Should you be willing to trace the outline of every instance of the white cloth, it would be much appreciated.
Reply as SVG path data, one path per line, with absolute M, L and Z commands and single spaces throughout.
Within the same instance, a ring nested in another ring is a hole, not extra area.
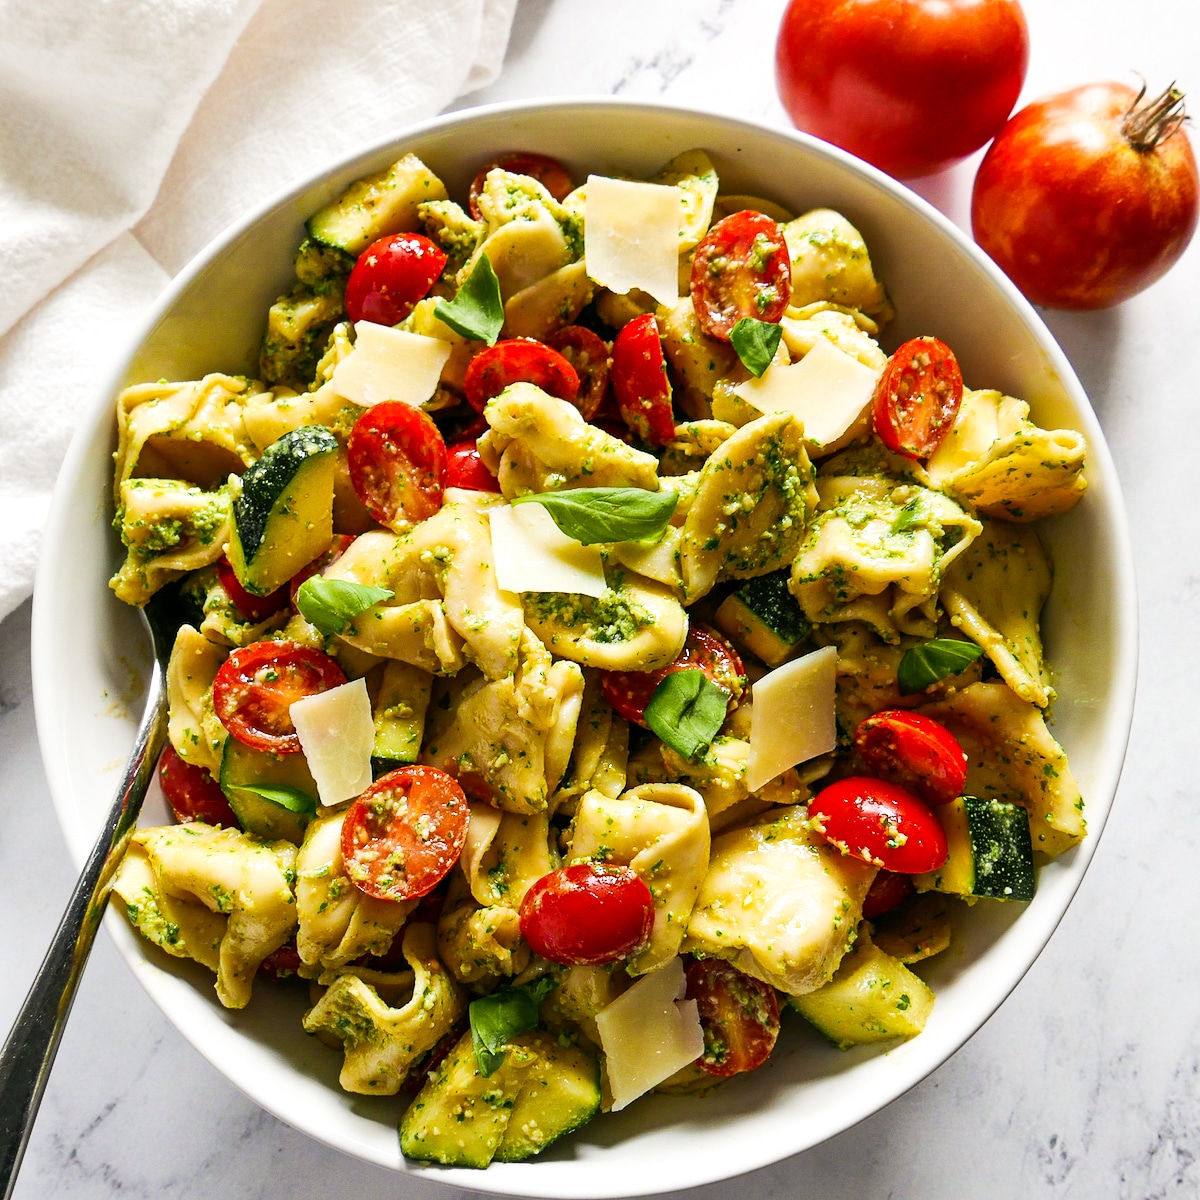
M 452 100 L 493 80 L 501 65 L 517 0 L 142 0 L 0 0 L 0 371 L 0 619 L 30 593 L 41 531 L 57 470 L 81 411 L 125 344 L 136 321 L 174 273 L 240 212 L 330 158 L 440 110 Z

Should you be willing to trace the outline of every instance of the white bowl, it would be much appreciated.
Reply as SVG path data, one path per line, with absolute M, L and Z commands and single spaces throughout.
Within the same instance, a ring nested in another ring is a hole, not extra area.
M 835 148 L 805 136 L 724 117 L 641 102 L 588 99 L 496 106 L 435 119 L 345 160 L 270 201 L 217 239 L 186 268 L 163 296 L 119 371 L 102 386 L 70 449 L 55 495 L 37 580 L 33 614 L 33 670 L 37 720 L 46 772 L 71 854 L 81 864 L 105 812 L 131 742 L 149 657 L 136 618 L 106 587 L 121 550 L 109 527 L 115 395 L 127 382 L 195 377 L 214 370 L 253 373 L 266 308 L 288 285 L 304 219 L 355 179 L 413 151 L 461 198 L 480 163 L 506 148 L 536 150 L 559 157 L 582 179 L 588 171 L 646 177 L 680 150 L 703 146 L 718 167 L 724 191 L 765 196 L 796 212 L 823 205 L 842 210 L 861 231 L 899 312 L 886 337 L 888 347 L 917 334 L 935 334 L 953 347 L 970 386 L 998 388 L 1027 400 L 1041 425 L 1079 429 L 1089 439 L 1089 491 L 1073 513 L 1038 525 L 1055 564 L 1055 586 L 1043 623 L 1059 692 L 1053 722 L 1086 798 L 1090 837 L 1041 872 L 1037 897 L 1028 905 L 979 904 L 953 948 L 921 968 L 938 995 L 928 1028 L 910 1043 L 842 1052 L 827 1045 L 793 1014 L 769 1066 L 732 1081 L 707 1100 L 654 1097 L 594 1122 L 536 1160 L 475 1171 L 421 1167 L 404 1161 L 397 1143 L 400 1102 L 347 1095 L 336 1086 L 341 1056 L 301 1032 L 303 990 L 261 983 L 248 1011 L 228 1013 L 216 1001 L 210 973 L 157 952 L 113 912 L 107 926 L 137 977 L 177 1028 L 230 1080 L 274 1115 L 330 1145 L 372 1162 L 481 1191 L 549 1197 L 610 1197 L 666 1191 L 712 1182 L 782 1159 L 843 1131 L 888 1103 L 935 1069 L 977 1030 L 1023 976 L 1059 922 L 1096 848 L 1118 781 L 1132 714 L 1136 666 L 1136 606 L 1129 536 L 1114 466 L 1082 387 L 1041 320 L 996 267 L 948 221 L 905 188 Z M 161 798 L 152 800 L 142 823 L 165 820 Z

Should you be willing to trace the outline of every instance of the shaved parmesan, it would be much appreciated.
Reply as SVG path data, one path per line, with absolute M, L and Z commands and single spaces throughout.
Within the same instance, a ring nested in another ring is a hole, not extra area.
M 364 321 L 355 324 L 356 341 L 353 349 L 335 368 L 331 381 L 334 392 L 366 408 L 390 399 L 419 407 L 432 397 L 438 385 L 442 370 L 450 356 L 451 347 L 448 341 Z
M 687 984 L 681 959 L 677 957 L 643 977 L 596 1015 L 596 1024 L 605 1058 L 614 1111 L 621 1109 L 701 1056 L 705 1046 L 695 1000 L 683 1000 Z
M 493 557 L 498 588 L 511 592 L 556 592 L 601 597 L 607 588 L 600 551 L 597 546 L 584 546 L 561 532 L 543 505 L 531 503 L 512 507 L 497 507 L 487 510 L 490 520 Z
M 788 768 L 834 749 L 836 744 L 835 697 L 837 652 L 835 647 L 825 647 L 777 668 L 753 684 L 750 745 L 745 782 L 751 792 L 755 792 Z
M 682 194 L 679 187 L 622 180 L 592 175 L 587 180 L 585 198 L 585 260 L 589 278 L 616 293 L 625 294 L 637 288 L 664 304 L 674 305 L 678 298 L 679 250 L 684 211 Z
M 291 705 L 289 711 L 310 771 L 316 783 L 322 804 L 331 805 L 360 795 L 372 783 L 371 758 L 375 735 L 371 705 L 365 680 L 361 678 L 340 686 L 300 699 Z

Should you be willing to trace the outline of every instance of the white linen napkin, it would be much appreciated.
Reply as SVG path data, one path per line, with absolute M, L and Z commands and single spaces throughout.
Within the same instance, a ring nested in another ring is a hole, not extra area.
M 182 265 L 239 213 L 331 157 L 446 107 L 455 97 L 491 82 L 503 61 L 516 0 L 132 0 L 0 0 L 0 339 L 0 620 L 30 593 L 40 536 L 57 470 L 81 411 L 148 305 Z

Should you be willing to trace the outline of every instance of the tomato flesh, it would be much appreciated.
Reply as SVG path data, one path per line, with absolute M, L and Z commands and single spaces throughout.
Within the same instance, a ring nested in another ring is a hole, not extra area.
M 545 340 L 547 345 L 559 352 L 573 367 L 579 379 L 579 388 L 575 403 L 584 417 L 590 421 L 597 413 L 607 391 L 611 362 L 611 353 L 608 345 L 593 331 L 581 325 L 570 325 L 553 332 Z
M 297 611 L 296 595 L 301 584 L 315 575 L 323 574 L 325 569 L 342 556 L 355 539 L 355 535 L 337 534 L 333 538 L 329 548 L 315 559 L 297 572 L 287 584 L 291 607 Z
M 628 427 L 645 443 L 657 446 L 665 445 L 674 435 L 675 424 L 672 406 L 672 395 L 656 319 L 653 314 L 644 314 L 625 325 L 615 338 L 612 349 L 612 381 L 621 417 Z
M 925 459 L 934 453 L 953 425 L 961 403 L 963 388 L 961 372 L 956 358 L 948 346 L 934 337 L 924 336 L 907 341 L 891 356 L 876 388 L 872 411 L 875 431 L 888 449 L 910 458 Z
M 576 404 L 580 383 L 579 377 L 571 363 L 556 350 L 531 338 L 518 337 L 501 341 L 475 355 L 465 372 L 464 389 L 468 403 L 481 414 L 488 401 L 513 383 L 527 382 L 560 399 Z
M 445 484 L 447 488 L 454 487 L 493 493 L 499 493 L 501 489 L 498 480 L 487 468 L 480 457 L 476 440 L 456 442 L 447 448 L 447 467 Z
M 963 794 L 966 778 L 967 758 L 959 742 L 944 725 L 930 717 L 906 710 L 890 710 L 875 714 L 861 722 L 854 733 L 854 742 L 860 756 L 869 770 L 916 793 L 927 803 L 935 806 L 949 803 Z
M 278 980 L 296 977 L 302 965 L 294 936 L 290 941 L 264 958 L 259 965 L 259 971 L 270 978 Z
M 239 582 L 227 557 L 223 556 L 216 563 L 217 578 L 233 604 L 246 619 L 255 623 L 265 620 L 285 606 L 288 601 L 287 587 L 283 586 L 266 596 L 260 597 L 246 591 Z
M 774 220 L 759 212 L 745 210 L 731 215 L 713 225 L 695 250 L 691 275 L 690 292 L 697 319 L 706 334 L 728 342 L 737 323 L 745 317 L 767 322 L 778 322 L 783 315 L 791 296 L 791 262 L 782 229 Z
M 354 492 L 374 520 L 394 529 L 424 520 L 438 511 L 442 504 L 446 467 L 446 448 L 439 429 L 425 412 L 401 401 L 384 401 L 366 410 L 352 428 L 347 445 L 350 476 Z
M 469 193 L 469 211 L 477 221 L 482 217 L 477 199 L 483 190 L 488 172 L 497 167 L 510 173 L 530 176 L 538 180 L 555 199 L 561 202 L 575 188 L 570 173 L 558 160 L 551 157 L 529 152 L 507 152 L 490 161 L 479 172 L 473 181 Z
M 177 820 L 182 823 L 198 821 L 217 827 L 238 829 L 240 825 L 221 788 L 208 772 L 202 768 L 185 761 L 168 742 L 159 760 L 159 780 L 163 793 Z
M 686 998 L 696 1000 L 706 1048 L 697 1064 L 705 1073 L 724 1078 L 755 1069 L 763 1064 L 773 1051 L 780 1029 L 779 999 L 771 986 L 744 973 L 722 959 L 710 958 L 689 961 L 685 969 L 687 983 Z
M 449 256 L 427 238 L 417 233 L 400 233 L 379 239 L 368 246 L 359 257 L 346 283 L 345 304 L 348 317 L 352 322 L 365 321 L 392 326 L 405 319 L 419 300 L 426 296 L 446 265 Z
M 864 918 L 872 920 L 893 910 L 915 893 L 910 876 L 884 870 L 880 870 L 873 881 L 864 900 L 862 914 Z

